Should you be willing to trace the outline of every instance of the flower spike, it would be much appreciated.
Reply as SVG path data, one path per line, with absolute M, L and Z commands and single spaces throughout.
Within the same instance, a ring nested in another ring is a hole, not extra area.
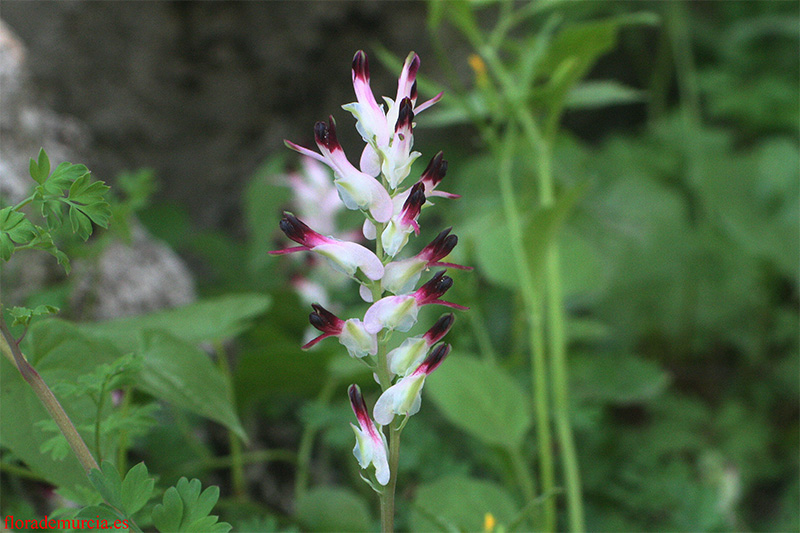
M 441 344 L 435 348 L 415 370 L 390 387 L 380 396 L 373 409 L 373 416 L 376 422 L 382 425 L 387 425 L 391 423 L 395 415 L 410 416 L 417 413 L 421 405 L 421 391 L 427 376 L 437 368 L 448 354 L 451 348 L 450 344 Z
M 407 244 L 412 233 L 420 235 L 419 217 L 423 208 L 433 206 L 432 197 L 456 198 L 460 196 L 437 190 L 449 167 L 441 151 L 433 157 L 415 183 L 404 185 L 414 162 L 422 154 L 413 150 L 415 121 L 419 113 L 439 101 L 442 92 L 422 104 L 418 102 L 419 55 L 411 51 L 405 59 L 394 96 L 377 99 L 370 85 L 368 56 L 360 49 L 353 57 L 351 72 L 356 101 L 342 107 L 356 118 L 356 129 L 365 143 L 357 167 L 350 163 L 338 140 L 334 117 L 314 125 L 316 151 L 285 140 L 287 146 L 305 156 L 305 171 L 288 177 L 305 222 L 285 211 L 279 227 L 297 246 L 269 252 L 280 255 L 301 251 L 314 252 L 308 257 L 309 275 L 292 281 L 313 309 L 308 320 L 320 333 L 302 347 L 307 349 L 332 336 L 355 358 L 365 358 L 383 392 L 374 406 L 372 419 L 358 385 L 348 387 L 349 401 L 359 424 L 350 423 L 356 438 L 353 453 L 362 469 L 370 469 L 369 475 L 360 476 L 379 494 L 393 494 L 397 473 L 388 462 L 389 447 L 395 460 L 399 435 L 409 417 L 420 410 L 422 389 L 426 379 L 450 353 L 451 345 L 442 342 L 454 323 L 454 313 L 444 314 L 423 334 L 403 338 L 389 347 L 390 331 L 407 332 L 415 325 L 421 306 L 438 305 L 464 310 L 469 308 L 442 299 L 454 282 L 442 269 L 416 290 L 421 274 L 432 267 L 472 269 L 455 263 L 445 262 L 459 241 L 450 227 L 441 232 L 426 246 L 411 258 L 394 260 Z M 372 302 L 362 318 L 341 319 L 318 303 L 329 301 L 326 290 L 313 270 L 317 256 L 324 256 L 333 268 L 360 282 L 359 292 L 365 301 Z M 338 200 L 347 208 L 364 214 L 362 234 L 379 248 L 374 252 L 359 244 L 332 237 L 350 238 L 336 231 Z M 397 415 L 405 417 L 402 423 L 385 428 Z M 332 183 L 322 164 L 333 170 Z
M 275 255 L 281 255 L 301 251 L 310 251 L 321 255 L 327 259 L 333 268 L 351 277 L 355 277 L 357 271 L 361 270 L 366 277 L 372 280 L 378 280 L 383 276 L 384 268 L 382 263 L 375 254 L 366 248 L 356 243 L 338 240 L 332 237 L 326 237 L 314 231 L 292 214 L 285 211 L 280 223 L 281 230 L 292 240 L 296 242 L 302 246 L 272 251 L 268 253 Z
M 369 417 L 367 408 L 359 387 L 353 383 L 348 389 L 351 406 L 356 416 L 359 426 L 351 425 L 356 437 L 356 444 L 353 453 L 362 469 L 366 468 L 371 464 L 375 466 L 375 473 L 377 481 L 382 485 L 387 485 L 390 478 L 390 470 L 388 462 L 388 446 L 384 434 L 378 430 L 374 423 Z

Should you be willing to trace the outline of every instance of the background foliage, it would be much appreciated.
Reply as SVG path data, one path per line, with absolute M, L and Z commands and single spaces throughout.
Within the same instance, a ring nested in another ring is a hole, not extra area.
M 552 71 L 540 93 L 531 93 L 529 106 L 545 111 L 563 97 L 563 126 L 554 142 L 553 171 L 559 198 L 568 199 L 545 220 L 535 220 L 535 165 L 528 150 L 513 154 L 514 185 L 533 253 L 551 239 L 559 240 L 567 312 L 571 413 L 583 483 L 588 529 L 705 531 L 798 529 L 798 5 L 791 2 L 670 3 L 540 3 L 499 49 L 508 56 L 524 51 L 557 20 L 544 68 Z M 317 350 L 300 352 L 308 312 L 286 281 L 303 266 L 266 256 L 281 241 L 276 230 L 280 210 L 289 204 L 289 189 L 277 182 L 287 167 L 296 165 L 285 153 L 271 159 L 250 179 L 241 201 L 243 228 L 197 229 L 184 208 L 152 199 L 148 174 L 127 175 L 126 196 L 112 203 L 111 230 L 85 248 L 73 247 L 65 236 L 63 248 L 95 258 L 92 248 L 125 236 L 126 221 L 134 217 L 195 264 L 203 299 L 190 307 L 104 323 L 69 323 L 68 283 L 63 281 L 22 302 L 4 303 L 62 307 L 62 319 L 36 320 L 22 344 L 28 358 L 51 384 L 96 456 L 114 460 L 126 481 L 118 481 L 140 525 L 169 531 L 181 526 L 181 514 L 172 511 L 190 501 L 208 515 L 204 499 L 217 499 L 184 477 L 220 487 L 216 514 L 239 531 L 362 530 L 377 524 L 371 493 L 358 479 L 345 387 L 354 380 L 373 393 L 370 377 L 351 364 L 334 344 L 322 343 Z M 455 273 L 452 299 L 473 309 L 459 317 L 448 339 L 454 353 L 429 380 L 423 410 L 409 422 L 401 460 L 398 527 L 412 530 L 480 530 L 489 511 L 501 525 L 514 529 L 532 527 L 539 503 L 527 501 L 519 462 L 531 465 L 538 445 L 531 433 L 525 314 L 509 249 L 495 158 L 482 142 L 472 120 L 510 112 L 482 85 L 480 68 L 468 68 L 469 41 L 460 14 L 477 15 L 479 21 L 502 20 L 503 8 L 486 1 L 431 10 L 429 22 L 440 45 L 456 52 L 449 58 L 423 57 L 423 93 L 436 84 L 449 91 L 438 109 L 420 117 L 417 138 L 423 152 L 442 148 L 451 164 L 445 188 L 463 199 L 447 203 L 443 219 L 461 238 L 453 259 L 477 270 Z M 100 502 L 77 464 L 65 452 L 45 413 L 7 361 L 2 361 L 2 514 L 33 518 L 55 513 L 78 513 L 67 501 L 96 506 Z M 350 285 L 336 292 L 345 314 L 364 313 Z M 574 69 L 559 79 L 557 68 L 566 57 Z M 125 391 L 122 402 L 111 401 L 112 389 Z M 126 467 L 145 461 L 144 473 Z

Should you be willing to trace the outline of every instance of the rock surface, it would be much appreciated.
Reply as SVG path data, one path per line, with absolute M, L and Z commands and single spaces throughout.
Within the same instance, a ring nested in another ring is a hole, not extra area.
M 396 74 L 386 70 L 374 55 L 377 42 L 401 58 L 413 49 L 423 56 L 423 66 L 435 64 L 423 47 L 427 40 L 424 2 L 311 1 L 269 2 L 10 2 L 3 5 L 3 16 L 30 48 L 32 76 L 55 109 L 76 116 L 89 126 L 92 134 L 92 153 L 86 162 L 98 175 L 112 176 L 122 170 L 152 167 L 160 181 L 162 198 L 186 205 L 201 228 L 238 226 L 242 187 L 269 154 L 284 153 L 283 138 L 313 144 L 313 123 L 332 113 L 350 127 L 352 120 L 339 106 L 354 99 L 349 69 L 354 52 L 360 48 L 372 53 L 373 84 L 382 95 L 396 92 Z M 341 127 L 343 145 L 356 140 L 355 128 Z
M 188 303 L 195 299 L 193 280 L 182 260 L 169 248 L 156 240 L 134 223 L 130 246 L 114 239 L 105 245 L 97 258 L 74 261 L 71 277 L 75 282 L 72 293 L 73 317 L 104 319 L 136 314 Z M 28 159 L 36 155 L 40 147 L 45 147 L 54 166 L 61 161 L 83 162 L 92 139 L 87 127 L 75 118 L 60 114 L 44 106 L 27 70 L 25 47 L 7 25 L 0 21 L 0 107 L 0 195 L 6 204 L 17 203 L 29 194 L 33 184 L 28 174 Z M 1 270 L 4 305 L 20 305 L 32 293 L 63 280 L 63 272 L 52 257 L 44 253 L 27 251 L 15 255 Z

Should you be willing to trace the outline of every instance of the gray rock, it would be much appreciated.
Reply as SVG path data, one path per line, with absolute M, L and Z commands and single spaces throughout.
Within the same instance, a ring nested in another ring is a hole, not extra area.
M 71 299 L 74 317 L 105 319 L 147 312 L 188 303 L 196 298 L 191 274 L 182 261 L 170 248 L 156 240 L 134 221 L 130 245 L 114 239 L 105 245 L 97 258 L 74 261 L 72 275 L 76 281 Z M 4 23 L 0 21 L 0 132 L 0 195 L 6 204 L 17 203 L 29 194 L 34 184 L 28 174 L 28 160 L 36 155 L 40 147 L 45 147 L 53 166 L 62 161 L 83 162 L 91 141 L 89 130 L 77 119 L 54 112 L 43 105 L 27 71 L 25 47 Z M 52 257 L 42 252 L 26 251 L 12 257 L 1 271 L 4 305 L 16 305 L 24 302 L 27 296 L 63 279 L 63 271 Z

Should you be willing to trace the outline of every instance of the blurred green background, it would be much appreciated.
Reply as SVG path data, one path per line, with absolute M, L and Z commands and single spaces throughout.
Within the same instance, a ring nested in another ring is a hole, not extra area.
M 580 186 L 582 192 L 553 237 L 560 245 L 567 320 L 571 414 L 583 482 L 587 529 L 594 531 L 796 531 L 800 527 L 798 297 L 800 155 L 798 130 L 800 9 L 796 2 L 548 2 L 508 37 L 509 56 L 523 49 L 555 12 L 562 32 L 641 13 L 652 15 L 647 23 L 615 24 L 610 43 L 592 43 L 592 32 L 576 36 L 575 48 L 598 47 L 581 86 L 570 93 L 553 150 L 553 173 L 558 195 Z M 122 217 L 135 217 L 187 262 L 201 298 L 256 292 L 269 295 L 273 305 L 229 345 L 235 406 L 252 450 L 297 450 L 312 427 L 311 486 L 350 485 L 358 516 L 372 495 L 357 482 L 345 389 L 354 371 L 333 361 L 343 357 L 335 343 L 300 353 L 308 310 L 287 282 L 306 266 L 265 255 L 283 243 L 277 224 L 281 209 L 290 207 L 290 190 L 277 182 L 298 161 L 281 146 L 283 137 L 308 145 L 314 121 L 334 114 L 351 161 L 356 161 L 356 136 L 339 105 L 352 100 L 349 70 L 352 54 L 361 47 L 370 54 L 375 94 L 393 94 L 394 59 L 414 49 L 422 56 L 423 97 L 432 84 L 446 89 L 444 102 L 417 118 L 416 148 L 424 153 L 412 175 L 440 148 L 451 165 L 442 189 L 462 195 L 460 201 L 440 200 L 426 218 L 415 251 L 448 225 L 460 238 L 453 261 L 476 266 L 473 272 L 456 272 L 448 299 L 470 306 L 447 337 L 455 352 L 494 362 L 528 391 L 526 325 L 501 204 L 496 160 L 481 139 L 467 109 L 493 112 L 491 94 L 480 88 L 480 70 L 470 66 L 471 45 L 454 24 L 429 22 L 426 3 L 312 2 L 274 3 L 92 3 L 6 2 L 2 16 L 29 49 L 31 79 L 45 103 L 84 122 L 91 133 L 83 162 L 127 197 L 141 196 Z M 295 468 L 280 461 L 247 464 L 246 497 L 233 496 L 228 472 L 208 466 L 210 458 L 228 453 L 221 428 L 166 407 L 132 450 L 169 484 L 186 474 L 222 485 L 222 516 L 240 530 L 333 527 L 294 500 Z M 408 426 L 401 459 L 401 529 L 428 524 L 413 513 L 446 476 L 468 476 L 495 481 L 518 508 L 522 503 L 502 454 L 451 419 L 439 399 L 426 397 L 424 408 Z M 58 277 L 9 304 L 56 303 L 67 319 L 87 317 L 70 296 L 76 284 Z M 536 196 L 534 159 L 523 147 L 514 156 L 514 187 L 521 209 L 532 213 Z M 3 483 L 7 511 L 38 500 L 30 486 Z M 353 317 L 364 309 L 350 283 L 331 290 L 343 313 Z M 471 5 L 488 28 L 503 15 L 490 1 Z M 90 263 L 107 241 L 75 252 Z M 340 228 L 358 224 L 357 215 L 343 213 Z M 522 447 L 532 459 L 537 444 L 529 438 Z

